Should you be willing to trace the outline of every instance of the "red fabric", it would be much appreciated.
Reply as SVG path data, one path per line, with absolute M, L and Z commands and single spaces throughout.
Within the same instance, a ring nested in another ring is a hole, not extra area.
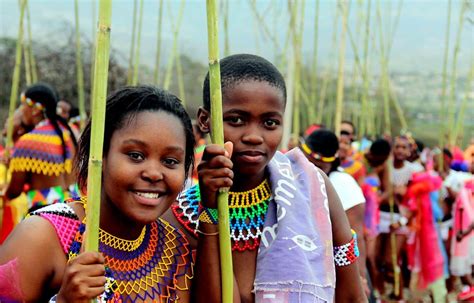
M 407 245 L 409 266 L 412 268 L 418 265 L 420 268 L 419 288 L 423 289 L 427 286 L 443 276 L 444 272 L 444 261 L 441 249 L 438 245 L 439 241 L 435 226 L 431 204 L 430 192 L 438 190 L 441 186 L 442 182 L 439 177 L 430 175 L 429 173 L 423 172 L 413 174 L 412 184 L 408 187 L 405 203 L 415 214 L 414 223 L 412 227 L 414 231 L 414 240 Z
M 3 220 L 0 232 L 0 244 L 2 244 L 14 228 L 14 221 L 12 209 L 12 206 L 8 205 L 4 205 L 3 212 Z

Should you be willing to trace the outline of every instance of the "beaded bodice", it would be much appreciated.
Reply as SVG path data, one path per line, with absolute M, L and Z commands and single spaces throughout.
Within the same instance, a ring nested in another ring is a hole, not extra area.
M 145 226 L 137 239 L 131 241 L 118 238 L 100 229 L 99 234 L 99 250 L 104 255 L 106 267 L 106 291 L 99 299 L 103 302 L 171 302 L 178 301 L 176 290 L 188 290 L 188 283 L 192 276 L 192 266 L 190 250 L 186 239 L 182 233 L 163 220 L 158 220 Z M 74 258 L 80 251 L 84 231 L 86 227 L 84 223 L 80 222 L 68 204 L 55 204 L 32 213 L 43 217 L 51 222 L 56 230 L 68 259 Z
M 229 210 L 230 232 L 233 251 L 240 251 L 253 250 L 258 248 L 260 242 L 260 238 L 264 225 L 269 202 L 271 197 L 270 183 L 266 180 L 257 187 L 251 190 L 243 192 L 229 192 Z M 199 186 L 195 185 L 181 194 L 178 198 L 177 204 L 171 207 L 175 216 L 182 225 L 189 231 L 195 234 L 199 223 L 198 218 L 200 210 L 200 193 Z
M 15 145 L 15 147 L 10 164 L 12 171 L 28 172 L 52 176 L 58 176 L 64 173 L 71 173 L 72 167 L 72 154 L 73 144 L 69 133 L 66 128 L 60 126 L 63 133 L 63 138 L 66 145 L 66 154 L 64 157 L 61 138 L 56 132 L 51 122 L 47 119 L 36 126 L 34 130 L 22 136 Z

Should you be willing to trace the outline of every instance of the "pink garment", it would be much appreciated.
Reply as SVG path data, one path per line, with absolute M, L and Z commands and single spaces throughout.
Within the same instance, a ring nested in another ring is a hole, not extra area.
M 368 236 L 375 237 L 379 234 L 378 226 L 380 219 L 379 205 L 377 192 L 380 184 L 377 177 L 371 176 L 367 176 L 364 181 L 361 187 L 364 196 L 366 200 L 365 208 L 364 223 L 365 232 Z
M 7 263 L 0 266 L 0 302 L 21 302 L 23 297 L 20 287 L 19 277 L 17 268 L 18 266 L 18 259 L 13 259 Z
M 454 236 L 451 243 L 451 261 L 450 268 L 453 275 L 460 276 L 471 273 L 471 267 L 473 263 L 473 257 L 474 253 L 473 250 L 474 232 L 472 232 L 468 235 L 464 237 L 461 241 L 457 241 L 456 234 L 460 231 L 466 231 L 474 221 L 474 179 L 471 180 L 467 181 L 459 193 L 455 202 L 454 209 L 454 215 L 453 232 Z
M 444 273 L 444 260 L 436 228 L 431 204 L 430 193 L 440 189 L 442 181 L 439 177 L 431 175 L 425 171 L 420 173 L 415 173 L 412 178 L 412 183 L 408 189 L 405 203 L 415 215 L 413 227 L 412 241 L 407 244 L 408 258 L 409 267 L 419 269 L 420 272 L 418 288 L 423 289 L 430 284 L 443 277 Z

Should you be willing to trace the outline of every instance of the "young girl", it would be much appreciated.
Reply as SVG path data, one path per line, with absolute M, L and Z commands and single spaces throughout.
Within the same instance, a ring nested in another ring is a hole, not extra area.
M 207 146 L 198 169 L 199 185 L 188 190 L 181 195 L 173 212 L 190 234 L 197 233 L 199 237 L 197 252 L 196 278 L 193 291 L 197 302 L 221 302 L 219 246 L 216 210 L 216 193 L 221 188 L 230 188 L 229 199 L 234 281 L 234 302 L 262 302 L 266 299 L 275 302 L 333 302 L 335 283 L 337 276 L 336 298 L 338 302 L 356 302 L 365 300 L 355 262 L 356 246 L 343 210 L 333 189 L 325 176 L 311 164 L 299 150 L 295 149 L 284 155 L 276 151 L 282 140 L 286 91 L 284 79 L 278 70 L 267 60 L 254 55 L 234 55 L 221 60 L 221 74 L 223 102 L 224 136 L 226 142 L 226 149 L 216 145 Z M 210 132 L 210 117 L 209 76 L 204 83 L 204 107 L 199 110 L 198 121 L 202 132 Z M 335 262 L 339 265 L 335 271 Z
M 0 277 L 9 284 L 0 289 L 0 296 L 31 302 L 45 302 L 54 295 L 57 302 L 73 302 L 99 297 L 106 302 L 168 302 L 172 301 L 189 302 L 188 292 L 192 271 L 188 242 L 181 232 L 159 217 L 166 211 L 182 189 L 186 177 L 192 166 L 194 141 L 191 122 L 180 102 L 176 97 L 164 91 L 149 87 L 123 88 L 110 95 L 107 101 L 105 126 L 99 240 L 100 253 L 92 252 L 81 253 L 82 238 L 85 228 L 85 198 L 66 204 L 55 204 L 38 210 L 18 226 L 0 249 Z M 83 191 L 87 191 L 87 180 L 91 127 L 90 121 L 81 138 L 77 161 L 79 185 Z
M 15 146 L 10 163 L 10 168 L 13 173 L 5 194 L 7 199 L 14 199 L 24 191 L 28 200 L 28 209 L 32 211 L 43 206 L 64 201 L 69 185 L 67 180 L 72 170 L 72 160 L 77 144 L 71 129 L 65 120 L 56 114 L 57 95 L 54 89 L 47 84 L 39 83 L 31 86 L 22 94 L 21 99 L 22 105 L 21 110 L 23 115 L 22 120 L 27 125 L 35 125 L 34 129 L 20 137 Z M 26 183 L 29 188 L 25 190 Z

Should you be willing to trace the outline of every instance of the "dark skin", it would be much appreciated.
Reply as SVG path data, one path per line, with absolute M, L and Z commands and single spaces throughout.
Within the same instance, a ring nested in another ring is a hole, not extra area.
M 136 119 L 113 133 L 110 143 L 110 148 L 103 160 L 103 168 L 100 228 L 120 238 L 130 240 L 136 239 L 145 225 L 154 221 L 166 211 L 182 189 L 185 178 L 185 149 L 186 137 L 180 120 L 171 114 L 160 112 L 141 112 L 136 115 Z M 102 255 L 96 252 L 85 252 L 68 262 L 52 225 L 46 220 L 38 216 L 31 216 L 18 225 L 10 236 L 0 248 L 0 265 L 17 257 L 19 264 L 18 270 L 21 288 L 26 302 L 46 302 L 54 295 L 58 293 L 57 302 L 87 302 L 103 293 L 105 280 L 104 259 Z M 85 215 L 83 204 L 72 202 L 71 206 L 81 221 Z M 176 292 L 182 302 L 189 302 L 189 292 L 185 290 Z M 154 194 L 153 198 L 144 198 L 143 194 Z M 161 131 L 160 137 L 155 135 Z
M 201 187 L 201 202 L 205 207 L 216 208 L 216 194 L 219 188 L 230 187 L 230 191 L 243 191 L 255 188 L 266 178 L 266 167 L 276 151 L 281 140 L 283 129 L 284 99 L 281 91 L 267 83 L 248 80 L 226 89 L 223 96 L 224 138 L 228 142 L 224 148 L 216 145 L 208 145 L 198 169 Z M 194 281 L 193 294 L 196 302 L 221 302 L 220 269 L 218 246 L 219 242 L 218 237 L 200 235 L 199 239 L 195 274 L 198 278 Z M 257 250 L 253 251 L 233 252 L 234 284 L 234 302 L 254 302 L 253 285 L 255 277 Z M 356 263 L 336 270 L 337 285 L 345 285 L 345 289 L 336 286 L 336 302 L 366 302 L 360 283 L 353 283 L 359 280 Z M 330 183 L 326 177 L 326 183 L 329 200 L 331 219 L 333 223 L 334 246 L 346 243 L 351 239 L 350 228 L 339 201 Z M 202 132 L 210 132 L 209 112 L 201 108 L 198 114 L 198 119 Z M 204 233 L 217 233 L 217 225 L 202 223 L 199 228 Z

